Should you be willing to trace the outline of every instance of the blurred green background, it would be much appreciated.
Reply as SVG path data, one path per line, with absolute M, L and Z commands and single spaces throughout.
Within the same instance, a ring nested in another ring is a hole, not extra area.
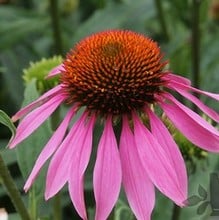
M 28 68 L 31 61 L 38 61 L 44 58 L 49 58 L 55 55 L 65 55 L 76 42 L 88 35 L 95 32 L 108 29 L 128 29 L 142 33 L 152 38 L 158 42 L 164 54 L 164 59 L 169 60 L 169 69 L 176 73 L 190 78 L 194 85 L 208 91 L 219 93 L 219 0 L 80 0 L 0 0 L 0 109 L 4 111 L 11 116 L 20 108 L 23 99 L 24 85 L 22 78 L 24 68 Z M 8 129 L 0 125 L 0 142 L 1 152 L 21 192 L 24 181 L 18 167 L 15 152 L 5 149 L 10 136 Z M 210 155 L 203 169 L 199 163 L 196 173 L 190 176 L 190 194 L 197 194 L 199 184 L 203 185 L 208 190 L 209 174 L 218 168 L 218 160 L 217 155 Z M 162 196 L 158 195 L 157 204 L 154 212 L 153 219 L 171 219 L 173 207 L 171 202 Z M 209 219 L 209 212 L 197 215 L 197 207 L 189 207 L 182 211 L 180 219 Z M 63 219 L 79 219 L 75 213 L 66 192 L 63 201 Z M 0 208 L 5 207 L 9 213 L 15 213 L 14 208 L 3 187 L 0 184 Z M 117 203 L 117 219 L 134 219 L 123 200 Z M 205 97 L 204 102 L 219 112 L 219 104 Z M 48 206 L 42 203 L 42 216 L 46 216 Z M 10 219 L 19 219 L 16 214 L 10 215 Z M 24 195 L 24 201 L 28 197 Z

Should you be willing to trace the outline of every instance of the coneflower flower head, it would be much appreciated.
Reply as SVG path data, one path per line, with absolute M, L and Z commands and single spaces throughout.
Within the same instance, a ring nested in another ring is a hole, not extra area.
M 125 31 L 112 31 L 90 36 L 81 42 L 68 54 L 67 58 L 64 62 L 64 70 L 61 76 L 61 81 L 69 97 L 68 101 L 73 103 L 77 102 L 88 109 L 102 115 L 120 115 L 124 113 L 130 113 L 134 110 L 142 110 L 146 103 L 153 103 L 155 100 L 154 94 L 159 93 L 164 82 L 161 77 L 165 74 L 161 71 L 165 63 L 160 61 L 162 57 L 158 45 L 150 39 L 136 33 Z
M 46 180 L 45 198 L 48 199 L 55 195 L 67 182 L 68 184 L 70 196 L 75 208 L 83 220 L 87 218 L 83 189 L 85 172 L 88 165 L 92 149 L 93 128 L 98 117 L 104 121 L 104 128 L 99 141 L 95 164 L 93 172 L 93 185 L 96 204 L 95 220 L 106 220 L 118 198 L 121 185 L 123 185 L 129 204 L 137 219 L 149 219 L 155 203 L 155 193 L 154 186 L 178 205 L 183 206 L 187 196 L 187 177 L 185 165 L 181 153 L 172 136 L 158 115 L 156 109 L 162 110 L 167 117 L 182 134 L 194 144 L 205 150 L 215 152 L 219 152 L 219 132 L 199 115 L 178 101 L 169 91 L 173 90 L 199 107 L 204 113 L 217 122 L 219 121 L 219 115 L 200 101 L 193 93 L 206 95 L 219 101 L 219 95 L 203 91 L 192 87 L 188 79 L 163 70 L 166 62 L 162 61 L 162 54 L 157 44 L 146 36 L 129 31 L 113 30 L 94 34 L 82 40 L 70 51 L 64 61 L 50 72 L 48 77 L 60 75 L 60 83 L 33 102 L 22 109 L 13 116 L 14 121 L 23 118 L 18 126 L 16 135 L 9 145 L 11 149 L 25 139 L 47 119 L 62 103 L 67 103 L 70 107 L 69 111 L 40 154 L 24 187 L 25 191 L 29 189 L 45 162 L 51 157 Z M 121 119 L 121 132 L 118 143 L 113 130 L 113 121 Z M 84 111 L 77 121 L 67 130 L 78 109 L 83 106 Z

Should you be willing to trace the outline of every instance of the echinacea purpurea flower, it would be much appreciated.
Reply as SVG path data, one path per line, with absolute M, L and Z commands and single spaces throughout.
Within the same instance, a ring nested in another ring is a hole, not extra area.
M 112 30 L 94 34 L 80 41 L 68 54 L 64 62 L 52 70 L 48 76 L 52 77 L 56 75 L 60 76 L 60 83 L 33 102 L 23 108 L 12 117 L 14 121 L 23 118 L 18 126 L 16 135 L 9 145 L 11 149 L 27 137 L 43 123 L 61 104 L 66 103 L 71 108 L 40 154 L 30 175 L 24 187 L 25 191 L 29 189 L 46 161 L 51 158 L 47 174 L 46 182 L 45 199 L 53 197 L 67 182 L 70 196 L 75 208 L 82 219 L 87 219 L 83 190 L 84 176 L 91 155 L 93 130 L 97 118 L 101 118 L 104 123 L 104 129 L 99 142 L 95 166 L 93 172 L 93 185 L 96 204 L 95 220 L 106 220 L 118 198 L 122 182 L 130 206 L 137 219 L 149 219 L 155 203 L 155 193 L 154 186 L 178 205 L 183 206 L 187 196 L 187 177 L 185 165 L 179 149 L 170 133 L 156 112 L 157 108 L 162 109 L 164 113 L 179 131 L 194 144 L 207 151 L 219 152 L 219 132 L 199 115 L 177 100 L 170 92 L 174 91 L 198 106 L 204 113 L 217 122 L 219 121 L 219 115 L 199 100 L 193 93 L 203 94 L 219 101 L 219 95 L 203 91 L 192 87 L 189 80 L 164 69 L 166 62 L 162 61 L 162 55 L 156 42 L 145 36 L 130 31 Z M 122 125 L 119 143 L 117 143 L 113 128 L 113 122 L 121 119 Z M 67 132 L 71 121 L 80 107 L 85 107 L 81 116 Z

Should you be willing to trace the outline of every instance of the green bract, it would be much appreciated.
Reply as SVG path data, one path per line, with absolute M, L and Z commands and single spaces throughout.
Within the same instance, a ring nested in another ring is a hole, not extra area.
M 41 61 L 35 62 L 36 63 L 31 62 L 29 67 L 28 68 L 23 70 L 23 77 L 25 84 L 29 84 L 34 78 L 36 81 L 37 90 L 41 93 L 43 93 L 48 90 L 52 88 L 56 85 L 58 84 L 58 77 L 54 77 L 47 79 L 46 78 L 46 77 L 51 70 L 55 67 L 61 64 L 62 60 L 62 57 L 60 56 L 54 56 L 54 57 L 47 59 L 43 58 Z

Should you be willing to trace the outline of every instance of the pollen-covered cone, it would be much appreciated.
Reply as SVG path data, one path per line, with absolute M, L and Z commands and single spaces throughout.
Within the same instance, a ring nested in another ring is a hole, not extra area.
M 166 63 L 162 61 L 162 55 L 156 42 L 143 35 L 123 30 L 111 30 L 94 34 L 80 41 L 68 54 L 63 62 L 49 73 L 48 78 L 58 75 L 61 79 L 59 84 L 25 107 L 13 116 L 14 121 L 22 118 L 18 126 L 16 135 L 8 147 L 13 148 L 34 132 L 61 104 L 69 105 L 69 111 L 40 154 L 24 187 L 25 191 L 29 189 L 46 161 L 51 159 L 47 173 L 45 199 L 53 197 L 67 182 L 71 199 L 76 210 L 82 219 L 87 219 L 87 215 L 83 190 L 84 186 L 84 175 L 89 162 L 92 149 L 93 130 L 98 117 L 105 125 L 98 146 L 95 165 L 93 172 L 93 186 L 96 203 L 95 220 L 106 220 L 118 198 L 121 185 L 124 189 L 130 206 L 137 219 L 149 220 L 155 203 L 155 187 L 181 207 L 187 199 L 187 177 L 185 165 L 178 147 L 170 133 L 156 113 L 156 108 L 160 107 L 178 130 L 194 144 L 208 151 L 219 152 L 219 132 L 199 115 L 177 100 L 169 91 L 173 90 L 199 107 L 204 113 L 217 122 L 219 121 L 219 114 L 208 107 L 197 98 L 194 93 L 202 94 L 219 101 L 219 95 L 203 91 L 192 87 L 188 79 L 181 77 L 163 69 Z M 113 127 L 117 121 L 121 121 L 121 133 L 118 144 Z M 77 111 L 81 106 L 85 110 L 75 123 L 71 123 Z

